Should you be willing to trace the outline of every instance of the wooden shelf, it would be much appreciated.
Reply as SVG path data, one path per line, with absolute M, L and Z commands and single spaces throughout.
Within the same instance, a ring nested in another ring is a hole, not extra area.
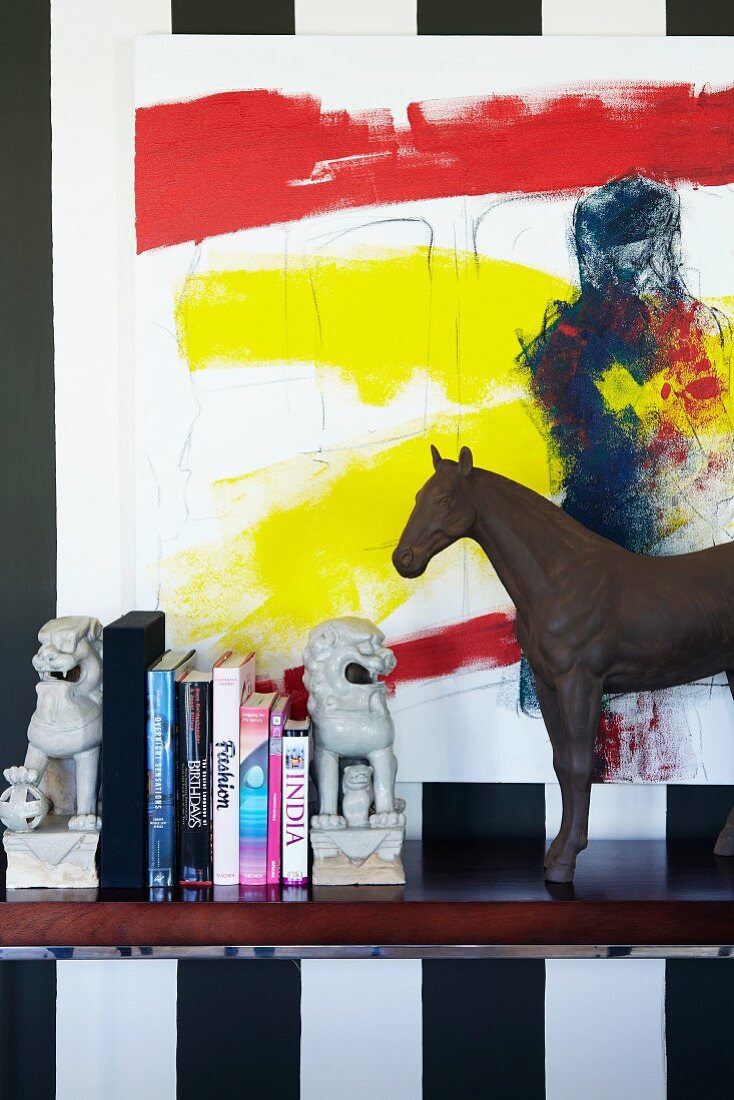
M 144 891 L 8 891 L 0 894 L 0 958 L 27 957 L 213 956 L 312 957 L 555 956 L 559 957 L 707 955 L 728 955 L 734 942 L 734 860 L 715 858 L 709 842 L 594 841 L 579 860 L 575 887 L 547 886 L 542 877 L 543 845 L 532 842 L 458 842 L 406 843 L 406 887 L 322 887 L 301 893 L 303 898 L 281 899 L 278 891 L 251 890 L 240 900 L 236 888 L 214 892 L 174 891 L 171 899 L 151 901 Z

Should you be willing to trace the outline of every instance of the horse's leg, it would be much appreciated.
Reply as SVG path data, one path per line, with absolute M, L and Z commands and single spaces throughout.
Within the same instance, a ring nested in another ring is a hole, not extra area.
M 714 850 L 715 854 L 721 856 L 730 856 L 734 855 L 734 807 L 730 812 L 725 825 L 718 837 Z M 732 695 L 734 698 L 734 671 L 727 671 L 727 678 Z
M 560 830 L 550 846 L 545 857 L 544 866 L 548 867 L 553 862 L 567 832 L 570 822 L 570 797 L 568 789 L 567 761 L 567 745 L 556 693 L 538 674 L 534 672 L 536 690 L 543 719 L 551 742 L 553 753 L 553 767 L 559 782 L 562 797 L 563 815 Z
M 602 682 L 583 668 L 575 668 L 557 681 L 556 688 L 559 709 L 568 747 L 567 784 L 569 799 L 568 822 L 553 861 L 546 870 L 546 880 L 554 882 L 573 882 L 577 854 L 586 846 L 590 798 L 595 746 L 601 707 Z

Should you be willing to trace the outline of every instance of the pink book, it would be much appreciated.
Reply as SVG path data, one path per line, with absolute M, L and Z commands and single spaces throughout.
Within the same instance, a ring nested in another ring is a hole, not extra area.
M 213 669 L 213 868 L 215 885 L 237 885 L 239 881 L 239 795 L 240 791 L 239 770 L 239 728 L 241 703 L 255 690 L 255 654 L 251 653 L 246 657 L 228 651 L 219 658 Z
M 274 692 L 265 694 L 254 691 L 240 707 L 240 788 L 239 877 L 240 884 L 249 886 L 266 885 L 268 818 L 268 781 L 270 713 L 278 694 Z
M 280 884 L 281 852 L 282 747 L 283 728 L 290 715 L 290 700 L 288 696 L 280 695 L 272 708 L 270 719 L 269 765 L 268 780 L 268 824 L 267 847 L 267 884 Z

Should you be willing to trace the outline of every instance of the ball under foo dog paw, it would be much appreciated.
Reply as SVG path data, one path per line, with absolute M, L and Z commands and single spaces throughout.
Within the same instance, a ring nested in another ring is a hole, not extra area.
M 5 790 L 0 797 L 0 820 L 9 830 L 17 832 L 29 832 L 36 828 L 49 812 L 50 802 L 37 786 L 29 783 L 18 783 Z

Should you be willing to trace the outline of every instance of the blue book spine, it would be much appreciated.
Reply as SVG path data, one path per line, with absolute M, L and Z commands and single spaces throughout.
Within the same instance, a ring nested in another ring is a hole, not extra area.
M 148 887 L 171 887 L 176 880 L 176 809 L 175 800 L 176 778 L 176 704 L 175 671 L 154 671 L 147 672 L 147 700 L 148 704 L 147 735 L 148 803 Z

